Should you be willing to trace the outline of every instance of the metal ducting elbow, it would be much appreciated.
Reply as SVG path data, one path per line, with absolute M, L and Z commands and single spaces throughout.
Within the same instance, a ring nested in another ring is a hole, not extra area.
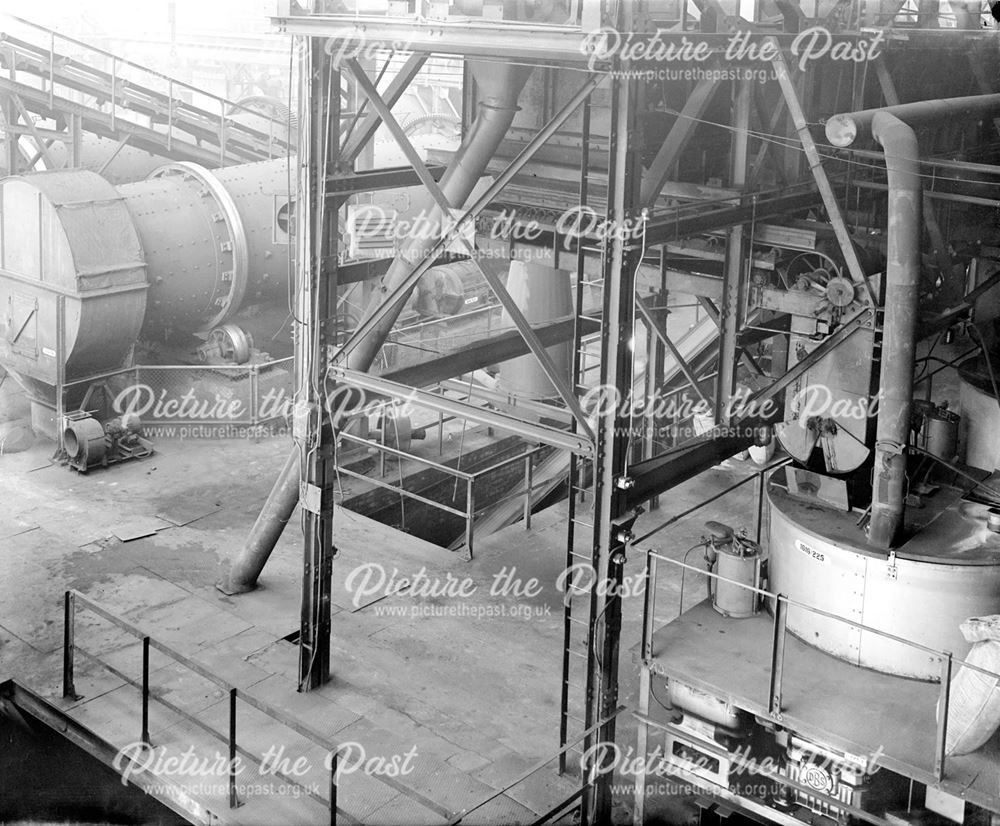
M 846 147 L 868 132 L 884 148 L 889 194 L 884 320 L 880 373 L 880 384 L 871 516 L 868 543 L 876 548 L 889 549 L 899 538 L 905 514 L 906 454 L 910 431 L 919 280 L 922 195 L 919 172 L 919 151 L 914 126 L 1000 114 L 1000 94 L 925 101 L 832 116 L 825 125 L 826 136 L 832 145 Z
M 458 210 L 463 206 L 484 174 L 518 111 L 518 99 L 532 71 L 532 67 L 470 61 L 470 68 L 480 93 L 479 111 L 475 120 L 440 181 L 440 188 L 451 205 Z M 404 241 L 374 295 L 366 313 L 369 317 L 384 302 L 384 297 L 404 281 L 416 265 L 434 246 L 438 238 L 419 236 Z M 367 372 L 406 303 L 408 293 L 399 299 L 368 335 L 361 339 L 348 355 L 348 367 Z M 446 217 L 429 197 L 426 202 L 431 226 L 446 227 Z

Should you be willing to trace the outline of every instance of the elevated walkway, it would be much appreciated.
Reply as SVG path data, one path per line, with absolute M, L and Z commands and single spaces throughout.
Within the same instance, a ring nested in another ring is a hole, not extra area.
M 212 167 L 251 162 L 285 155 L 290 150 L 289 124 L 75 39 L 15 17 L 5 17 L 0 35 L 0 102 L 5 133 L 18 136 L 18 141 L 7 141 L 8 170 L 34 169 L 41 160 L 47 169 L 60 165 L 51 148 L 58 141 L 69 147 L 69 165 L 80 165 L 84 135 L 93 135 L 118 142 L 116 153 L 127 147 L 148 152 L 168 160 L 193 162 Z M 19 146 L 25 155 L 24 137 L 34 149 L 20 163 L 14 164 Z

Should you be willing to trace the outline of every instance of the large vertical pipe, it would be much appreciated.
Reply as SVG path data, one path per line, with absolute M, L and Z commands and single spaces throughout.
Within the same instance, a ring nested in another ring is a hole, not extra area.
M 874 547 L 889 549 L 898 539 L 904 521 L 906 452 L 910 430 L 919 278 L 921 202 L 918 145 L 913 126 L 993 116 L 1000 112 L 1000 94 L 917 102 L 832 116 L 824 128 L 829 141 L 836 146 L 847 146 L 868 129 L 884 149 L 888 181 L 888 254 L 880 376 L 880 393 L 876 439 L 872 505 L 868 542 Z
M 921 195 L 917 138 L 913 129 L 888 112 L 878 112 L 872 120 L 872 134 L 884 149 L 889 190 L 886 281 L 880 379 L 879 414 L 877 424 L 871 517 L 868 541 L 876 547 L 888 550 L 895 542 L 903 525 L 906 475 L 906 451 L 910 430 L 915 352 L 920 257 Z
M 440 182 L 441 190 L 451 204 L 458 208 L 467 201 L 507 132 L 518 110 L 517 101 L 533 67 L 474 62 L 469 65 L 477 84 L 480 98 L 478 114 Z M 298 474 L 292 472 L 287 461 L 265 507 L 252 529 L 241 554 L 233 564 L 233 571 L 241 571 L 240 590 L 252 589 L 283 529 L 298 500 Z M 403 281 L 434 245 L 437 239 L 417 237 L 406 240 L 374 294 L 368 309 L 369 315 L 383 302 L 383 297 Z M 347 364 L 354 369 L 368 371 L 407 300 L 408 295 L 401 298 L 393 308 L 350 354 Z M 429 201 L 431 219 L 440 227 L 445 225 L 441 211 Z

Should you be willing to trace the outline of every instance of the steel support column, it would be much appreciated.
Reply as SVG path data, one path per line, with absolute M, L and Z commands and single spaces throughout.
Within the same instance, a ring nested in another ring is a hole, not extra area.
M 318 38 L 305 41 L 300 72 L 300 127 L 299 211 L 297 241 L 296 291 L 297 297 L 296 376 L 299 406 L 296 434 L 299 449 L 303 451 L 301 494 L 303 517 L 304 549 L 299 650 L 299 691 L 316 688 L 330 679 L 331 591 L 333 548 L 333 492 L 334 458 L 333 432 L 325 412 L 325 376 L 327 347 L 336 341 L 336 333 L 326 322 L 336 317 L 337 269 L 330 266 L 329 245 L 337 240 L 337 209 L 328 209 L 323 187 L 331 169 L 336 168 L 339 145 L 340 74 Z
M 635 274 L 643 251 L 627 242 L 619 232 L 602 249 L 602 267 L 604 282 L 600 384 L 626 392 L 631 388 L 633 372 L 633 334 L 635 303 Z M 627 469 L 631 420 L 616 409 L 612 415 L 603 415 L 598 423 L 595 471 L 593 570 L 597 577 L 614 579 L 625 556 L 626 548 L 616 524 L 627 514 L 624 490 L 618 483 Z M 616 729 L 613 715 L 618 702 L 618 650 L 620 643 L 620 611 L 615 610 L 614 588 L 597 588 L 590 596 L 589 633 L 585 725 L 588 729 L 599 720 L 608 720 L 596 731 L 597 743 L 614 744 Z M 633 139 L 641 133 L 636 123 L 638 89 L 634 80 L 614 74 L 611 92 L 607 217 L 610 226 L 624 226 L 637 219 L 641 173 L 639 150 Z M 611 823 L 613 772 L 601 766 L 582 799 L 581 825 Z M 629 30 L 631 9 L 622 8 L 625 30 Z M 584 742 L 584 753 L 594 742 L 589 736 Z
M 741 321 L 744 291 L 744 263 L 746 259 L 746 238 L 743 224 L 737 224 L 728 229 L 724 274 L 723 296 L 721 309 L 719 349 L 719 365 L 716 389 L 716 422 L 728 421 L 730 417 L 730 402 L 736 386 L 737 354 L 737 339 Z M 735 128 L 732 139 L 730 165 L 730 188 L 741 189 L 746 185 L 747 173 L 749 129 L 753 90 L 750 80 L 734 81 L 733 120 Z

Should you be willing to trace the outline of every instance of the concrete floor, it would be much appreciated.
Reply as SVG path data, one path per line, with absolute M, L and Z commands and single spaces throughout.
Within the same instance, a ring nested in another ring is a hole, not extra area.
M 564 564 L 565 504 L 536 517 L 529 533 L 518 524 L 478 543 L 473 561 L 346 511 L 337 513 L 332 683 L 311 694 L 296 694 L 297 647 L 283 638 L 298 629 L 301 532 L 294 516 L 255 593 L 229 598 L 213 588 L 227 560 L 239 549 L 289 446 L 283 438 L 260 441 L 162 440 L 154 456 L 81 476 L 49 462 L 53 445 L 42 441 L 26 452 L 0 457 L 0 678 L 13 677 L 54 700 L 61 694 L 62 597 L 68 587 L 84 594 L 239 688 L 292 714 L 336 742 L 358 741 L 370 756 L 417 753 L 411 774 L 400 778 L 366 777 L 359 771 L 341 779 L 339 806 L 354 818 L 373 823 L 441 823 L 493 796 L 462 822 L 528 822 L 574 791 L 575 781 L 557 775 L 554 760 L 509 789 L 511 783 L 557 752 L 562 634 L 561 595 L 553 585 Z M 83 699 L 63 707 L 114 744 L 138 738 L 139 692 L 119 679 L 79 662 L 77 688 Z M 474 598 L 390 596 L 356 607 L 344 582 L 358 565 L 377 562 L 390 575 L 411 577 L 424 567 L 428 576 L 472 578 Z M 154 652 L 151 664 L 153 690 L 224 732 L 228 700 L 222 690 Z M 650 540 L 659 550 L 678 557 L 698 539 L 705 520 L 714 518 L 749 527 L 750 485 Z M 80 609 L 76 642 L 135 678 L 140 674 L 139 643 Z M 640 518 L 640 534 L 746 474 L 750 463 L 733 462 L 672 491 L 664 507 Z M 254 798 L 233 815 L 217 800 L 222 822 L 312 822 L 328 818 L 314 801 Z M 241 732 L 258 755 L 275 742 L 321 760 L 321 752 L 252 711 L 241 711 Z M 642 598 L 625 600 L 621 671 L 623 704 L 635 707 L 637 668 L 631 650 L 638 641 Z M 164 709 L 152 714 L 152 742 L 176 749 L 193 742 L 209 748 L 208 738 Z M 529 599 L 488 593 L 504 567 L 543 583 L 543 593 Z M 659 807 L 665 822 L 682 822 L 689 810 L 683 802 L 667 801 Z M 620 719 L 618 743 L 626 750 L 634 741 L 634 726 L 627 712 Z M 644 559 L 636 552 L 628 562 L 627 577 L 641 574 Z M 615 820 L 628 820 L 632 801 L 624 794 Z M 324 791 L 325 779 L 308 775 Z M 126 542 L 123 536 L 152 533 Z

